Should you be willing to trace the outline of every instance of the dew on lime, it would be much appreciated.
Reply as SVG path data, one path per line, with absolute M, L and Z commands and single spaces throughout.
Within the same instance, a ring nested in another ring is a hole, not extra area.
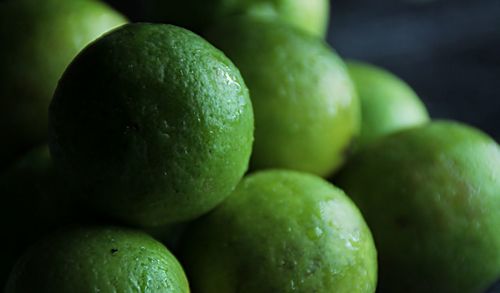
M 50 108 L 50 148 L 56 166 L 82 191 L 83 199 L 90 207 L 131 225 L 146 227 L 156 227 L 193 219 L 214 208 L 232 191 L 247 169 L 253 141 L 253 111 L 247 88 L 238 70 L 224 54 L 197 35 L 187 30 L 173 25 L 138 23 L 123 26 L 99 39 L 82 51 L 70 65 L 60 81 Z
M 319 177 L 310 174 L 283 170 L 257 172 L 243 179 L 231 196 L 212 212 L 196 221 L 188 227 L 181 242 L 180 258 L 184 265 L 194 291 L 204 293 L 260 292 L 264 293 L 279 292 L 316 292 L 320 293 L 335 292 L 374 292 L 376 286 L 377 266 L 376 251 L 370 231 L 358 209 L 348 197 L 340 190 Z
M 275 19 L 294 26 L 309 33 L 320 37 L 324 37 L 326 33 L 328 25 L 330 10 L 329 8 L 330 4 L 330 0 L 245 0 L 241 1 L 225 0 L 191 0 L 177 1 L 147 0 L 142 3 L 142 7 L 145 11 L 146 19 L 164 22 L 174 24 L 201 32 L 209 26 L 220 21 L 232 16 L 241 15 L 250 15 L 254 17 L 263 17 Z
M 31 248 L 19 259 L 10 276 L 5 289 L 6 293 L 36 292 L 45 293 L 61 293 L 72 292 L 76 293 L 97 292 L 146 292 L 189 293 L 189 286 L 185 275 L 181 266 L 174 256 L 160 243 L 144 233 L 124 228 L 102 226 L 104 227 L 72 227 L 57 232 L 45 238 Z
M 284 168 L 313 173 L 322 176 L 327 176 L 336 170 L 343 162 L 352 140 L 359 130 L 360 122 L 360 106 L 353 85 L 343 61 L 325 42 L 279 22 L 249 17 L 240 17 L 227 20 L 215 26 L 206 33 L 206 38 L 228 55 L 241 71 L 250 92 L 255 114 L 255 140 L 251 163 L 251 169 Z

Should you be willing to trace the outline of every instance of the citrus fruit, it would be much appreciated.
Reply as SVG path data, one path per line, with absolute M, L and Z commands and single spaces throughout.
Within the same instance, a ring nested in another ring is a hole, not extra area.
M 425 106 L 410 86 L 393 74 L 381 68 L 368 64 L 357 61 L 348 61 L 346 63 L 348 70 L 357 90 L 361 105 L 362 115 L 361 133 L 357 139 L 358 144 L 362 146 L 382 136 L 408 128 L 423 124 L 429 121 L 429 116 Z
M 324 37 L 327 31 L 329 16 L 330 0 L 245 0 L 241 1 L 227 0 L 198 0 L 176 1 L 149 0 L 142 3 L 148 19 L 157 20 L 178 25 L 199 31 L 225 18 L 238 15 L 249 15 L 259 17 L 263 17 L 274 18 L 318 36 Z
M 453 122 L 434 122 L 429 124 L 402 131 L 379 140 L 359 151 L 341 172 L 336 181 L 357 203 L 373 233 L 379 254 L 380 276 L 380 292 L 482 292 L 500 277 L 500 199 L 500 149 L 497 143 L 486 135 L 473 128 Z
M 181 257 L 192 286 L 193 291 L 202 293 L 289 292 L 375 292 L 377 268 L 376 259 L 376 252 L 371 234 L 361 214 L 352 202 L 343 192 L 322 179 L 313 175 L 292 171 L 271 170 L 258 172 L 243 179 L 231 196 L 212 212 L 194 222 L 187 230 L 181 244 Z
M 2 288 L 9 273 L 16 260 L 24 250 L 43 234 L 67 222 L 72 218 L 71 201 L 70 193 L 66 192 L 65 186 L 58 180 L 54 170 L 47 146 L 40 146 L 30 152 L 20 160 L 0 175 L 0 194 L 2 201 L 0 208 L 0 227 L 5 240 L 0 244 L 0 248 L 2 261 L 0 265 L 0 284 Z
M 281 168 L 310 172 L 324 177 L 340 166 L 353 137 L 359 131 L 360 107 L 353 86 L 343 62 L 323 41 L 275 21 L 245 17 L 230 20 L 211 29 L 206 35 L 209 40 L 228 55 L 240 70 L 250 91 L 255 114 L 255 140 L 251 163 L 252 169 Z
M 189 292 L 189 287 L 182 268 L 173 255 L 161 244 L 146 234 L 137 231 L 114 227 L 85 227 L 68 229 L 56 233 L 44 239 L 32 247 L 19 259 L 10 276 L 4 292 L 9 293 L 34 292 L 64 293 L 69 292 L 167 292 L 176 293 Z
M 43 0 L 9 0 L 0 2 L 0 131 L 2 135 L 2 143 L 0 147 L 0 169 L 15 161 L 15 159 L 33 147 L 46 141 L 47 137 L 47 117 L 48 107 L 58 80 L 66 67 L 74 57 L 83 47 L 108 30 L 127 22 L 122 16 L 106 5 L 97 1 L 85 0 Z
M 152 227 L 193 219 L 215 207 L 232 191 L 247 169 L 253 140 L 253 112 L 247 88 L 238 70 L 225 55 L 196 34 L 173 25 L 138 23 L 123 26 L 96 41 L 81 52 L 62 77 L 50 107 L 50 146 L 56 166 L 66 174 L 67 180 L 80 187 L 88 204 L 96 209 L 132 225 Z

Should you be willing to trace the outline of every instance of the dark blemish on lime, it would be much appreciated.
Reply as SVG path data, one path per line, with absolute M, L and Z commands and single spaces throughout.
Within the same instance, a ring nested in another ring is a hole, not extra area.
M 118 252 L 118 249 L 114 248 L 111 249 L 111 254 L 114 255 Z

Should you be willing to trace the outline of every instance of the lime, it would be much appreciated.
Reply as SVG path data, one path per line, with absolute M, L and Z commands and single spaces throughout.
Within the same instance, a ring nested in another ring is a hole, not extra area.
M 163 245 L 144 233 L 117 227 L 88 227 L 67 229 L 49 236 L 29 249 L 19 260 L 11 273 L 5 293 L 38 292 L 62 293 L 71 292 L 77 293 L 98 292 L 155 292 L 176 293 L 189 292 L 189 287 L 182 268 L 176 259 Z
M 2 135 L 2 144 L 0 144 L 0 169 L 13 162 L 18 157 L 36 145 L 45 142 L 47 138 L 47 117 L 48 107 L 58 80 L 66 67 L 74 57 L 83 47 L 106 31 L 126 22 L 123 17 L 106 5 L 97 1 L 85 0 L 8 0 L 0 2 L 0 131 Z
M 347 292 L 375 292 L 377 269 L 376 252 L 371 234 L 357 208 L 343 192 L 322 179 L 313 175 L 291 171 L 273 170 L 258 172 L 243 179 L 231 196 L 212 212 L 196 221 L 186 231 L 182 244 L 181 256 L 194 291 L 202 293 L 289 292 Z
M 3 286 L 12 266 L 23 251 L 43 234 L 67 222 L 73 218 L 71 206 L 71 197 L 65 186 L 58 180 L 52 164 L 47 146 L 42 146 L 34 149 L 0 176 L 0 193 L 2 200 L 0 207 L 0 226 L 4 240 L 0 246 L 2 261 L 0 267 L 0 288 Z
M 328 175 L 342 164 L 344 155 L 353 137 L 359 131 L 360 107 L 353 86 L 343 62 L 324 42 L 297 30 L 273 21 L 246 17 L 229 20 L 225 23 L 215 27 L 207 33 L 207 38 L 226 53 L 239 68 L 249 88 L 255 113 L 255 142 L 251 163 L 252 169 L 271 168 L 283 168 L 309 172 L 322 176 Z
M 386 70 L 364 63 L 357 61 L 350 61 L 346 63 L 351 77 L 356 87 L 360 100 L 362 111 L 362 118 L 361 133 L 357 140 L 359 145 L 363 145 L 385 135 L 415 126 L 423 124 L 429 121 L 429 116 L 425 106 L 414 91 L 405 82 Z
M 67 180 L 80 187 L 87 203 L 106 214 L 134 225 L 152 227 L 193 219 L 215 207 L 233 190 L 247 169 L 253 140 L 253 112 L 247 88 L 238 70 L 225 55 L 196 34 L 172 25 L 138 23 L 126 25 L 101 38 L 85 49 L 72 63 L 60 81 L 50 108 L 50 145 L 56 166 L 66 174 Z
M 482 292 L 500 276 L 500 195 L 500 149 L 497 143 L 484 134 L 470 127 L 452 122 L 436 122 L 390 135 L 367 146 L 356 154 L 336 180 L 360 207 L 373 233 L 379 254 L 381 292 Z
M 208 26 L 228 17 L 239 15 L 250 15 L 260 17 L 265 17 L 274 18 L 318 36 L 324 37 L 327 31 L 330 9 L 330 0 L 241 0 L 237 1 L 231 0 L 195 0 L 175 1 L 149 0 L 144 2 L 143 6 L 149 19 L 170 23 L 193 29 L 200 32 Z

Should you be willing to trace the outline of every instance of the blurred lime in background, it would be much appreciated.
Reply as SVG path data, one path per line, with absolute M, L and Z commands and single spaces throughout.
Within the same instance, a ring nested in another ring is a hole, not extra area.
M 142 5 L 145 9 L 146 19 L 154 20 L 179 25 L 197 31 L 201 31 L 208 26 L 220 21 L 230 16 L 243 15 L 249 15 L 261 17 L 271 17 L 295 26 L 317 36 L 324 37 L 327 31 L 330 9 L 330 0 L 237 0 L 192 0 L 176 1 L 154 0 L 146 0 Z
M 358 61 L 347 61 L 346 64 L 350 75 L 354 83 L 361 103 L 362 115 L 361 133 L 357 139 L 357 144 L 362 146 L 378 138 L 403 129 L 419 125 L 429 121 L 429 115 L 424 105 L 412 88 L 399 78 L 391 73 L 381 68 L 365 63 Z
M 327 44 L 320 39 L 277 21 L 250 17 L 239 17 L 224 21 L 206 32 L 206 37 L 226 54 L 238 66 L 249 89 L 255 113 L 255 140 L 251 163 L 252 169 L 275 168 L 285 168 L 309 172 L 322 176 L 327 176 L 341 165 L 353 139 L 359 131 L 360 123 L 360 106 L 353 85 L 343 61 Z
M 144 292 L 189 293 L 189 286 L 185 275 L 181 266 L 174 256 L 160 243 L 145 233 L 125 228 L 104 226 L 100 227 L 74 227 L 61 230 L 43 239 L 33 246 L 19 259 L 10 276 L 5 289 L 6 293 L 38 292 L 43 293 L 59 293 L 72 292 L 76 293 L 97 292 Z
M 0 170 L 34 146 L 45 141 L 47 137 L 47 119 L 48 107 L 58 80 L 69 63 L 83 47 L 108 30 L 125 23 L 126 19 L 105 4 L 91 0 L 43 0 L 9 0 L 0 2 L 0 141 Z
M 438 121 L 402 131 L 385 137 L 359 150 L 339 174 L 335 182 L 348 193 L 363 213 L 373 233 L 379 254 L 379 291 L 384 292 L 434 292 L 438 293 L 471 292 L 482 292 L 500 277 L 500 189 L 500 148 L 495 141 L 477 129 L 455 122 Z
M 2 261 L 0 265 L 0 287 L 4 285 L 6 277 L 15 261 L 25 249 L 45 233 L 57 227 L 65 224 L 75 216 L 72 205 L 74 193 L 68 191 L 63 180 L 58 180 L 47 146 L 40 146 L 30 152 L 0 175 L 0 194 L 2 201 L 0 208 L 0 226 L 4 240 L 0 247 Z

